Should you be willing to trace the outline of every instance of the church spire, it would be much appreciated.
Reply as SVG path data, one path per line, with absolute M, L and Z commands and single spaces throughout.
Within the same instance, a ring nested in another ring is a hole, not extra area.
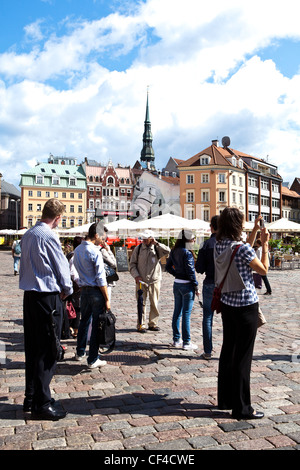
M 141 162 L 145 162 L 147 169 L 155 169 L 154 160 L 155 160 L 154 151 L 152 147 L 152 143 L 153 139 L 151 130 L 151 126 L 149 108 L 149 90 L 147 90 L 147 94 L 146 113 L 144 124 L 143 145 L 143 147 L 141 153 Z

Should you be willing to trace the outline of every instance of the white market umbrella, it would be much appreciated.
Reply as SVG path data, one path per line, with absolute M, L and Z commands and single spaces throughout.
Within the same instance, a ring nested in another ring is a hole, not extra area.
M 271 223 L 267 224 L 268 231 L 271 232 L 284 232 L 282 233 L 289 232 L 300 232 L 300 224 L 289 220 L 290 219 L 282 218 Z
M 138 223 L 133 221 L 123 218 L 125 219 L 120 219 L 104 225 L 108 229 L 108 233 L 112 232 L 115 233 L 123 233 L 130 232 L 138 230 L 137 224 Z

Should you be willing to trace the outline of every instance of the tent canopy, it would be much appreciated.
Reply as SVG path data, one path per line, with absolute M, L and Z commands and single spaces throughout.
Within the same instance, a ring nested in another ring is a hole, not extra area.
M 285 218 L 281 218 L 271 223 L 267 224 L 268 231 L 271 232 L 300 232 L 300 224 L 296 223 Z

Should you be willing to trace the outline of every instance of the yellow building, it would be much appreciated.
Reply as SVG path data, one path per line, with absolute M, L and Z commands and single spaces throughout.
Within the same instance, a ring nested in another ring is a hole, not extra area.
M 61 219 L 60 228 L 70 228 L 82 225 L 86 222 L 86 177 L 83 168 L 77 165 L 76 160 L 71 158 L 56 157 L 50 156 L 47 163 L 39 163 L 31 170 L 21 174 L 21 180 L 20 184 L 21 190 L 21 227 L 25 227 L 29 228 L 41 219 L 42 211 L 44 205 L 47 200 L 51 198 L 57 198 L 65 204 L 65 213 Z

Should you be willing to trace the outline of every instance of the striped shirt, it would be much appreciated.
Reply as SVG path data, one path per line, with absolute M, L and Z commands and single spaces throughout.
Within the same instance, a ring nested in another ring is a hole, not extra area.
M 80 287 L 97 287 L 106 286 L 107 284 L 104 266 L 103 258 L 99 248 L 95 247 L 93 243 L 85 240 L 83 240 L 81 244 L 74 250 L 74 265 L 78 273 L 79 277 L 79 283 L 78 281 Z
M 22 254 L 20 264 L 20 271 L 19 288 L 25 291 L 50 292 L 63 292 L 67 295 L 71 294 L 73 290 L 68 261 L 63 253 L 57 234 L 44 222 L 37 222 L 36 225 L 27 231 L 22 238 L 21 242 Z
M 245 289 L 238 291 L 223 293 L 221 296 L 221 301 L 226 304 L 231 306 L 238 307 L 249 305 L 258 302 L 258 298 L 253 279 L 253 271 L 249 265 L 256 256 L 254 249 L 247 243 L 239 248 L 236 254 L 233 262 L 235 262 L 240 275 L 245 285 Z M 216 251 L 219 256 L 226 248 L 232 244 L 232 240 L 228 239 L 224 239 L 216 242 Z

